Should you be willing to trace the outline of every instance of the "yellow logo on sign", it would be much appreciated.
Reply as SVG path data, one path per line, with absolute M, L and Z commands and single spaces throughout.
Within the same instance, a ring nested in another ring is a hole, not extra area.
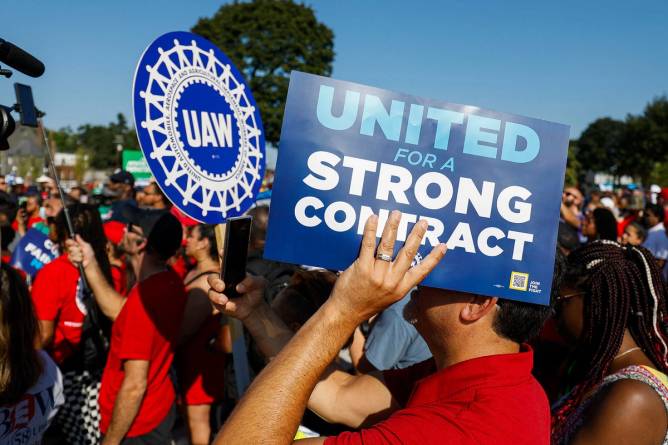
M 518 272 L 513 271 L 511 274 L 509 288 L 515 290 L 522 291 L 526 291 L 528 287 L 528 277 L 529 277 L 528 273 L 524 273 Z

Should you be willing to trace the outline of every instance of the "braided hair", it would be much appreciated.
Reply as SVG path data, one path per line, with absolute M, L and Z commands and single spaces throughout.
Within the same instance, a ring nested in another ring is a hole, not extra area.
M 668 311 L 666 300 L 667 290 L 653 256 L 644 248 L 636 246 L 622 246 L 615 241 L 598 240 L 576 250 L 569 257 L 569 267 L 565 281 L 584 291 L 583 328 L 575 351 L 573 372 L 569 379 L 572 389 L 553 409 L 552 430 L 554 442 L 564 435 L 569 418 L 591 390 L 602 381 L 609 367 L 619 350 L 627 328 L 634 340 L 659 371 L 668 372 L 668 335 L 666 327 L 666 318 Z

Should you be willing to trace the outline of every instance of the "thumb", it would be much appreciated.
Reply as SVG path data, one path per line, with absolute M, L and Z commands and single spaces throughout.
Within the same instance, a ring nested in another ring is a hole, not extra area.
M 77 234 L 75 234 L 75 239 L 77 243 L 81 245 L 85 242 L 81 236 Z

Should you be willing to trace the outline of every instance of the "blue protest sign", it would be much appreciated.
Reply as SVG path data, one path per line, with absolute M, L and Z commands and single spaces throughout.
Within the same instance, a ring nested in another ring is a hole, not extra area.
M 265 256 L 271 259 L 344 270 L 356 258 L 364 224 L 372 213 L 378 214 L 381 228 L 393 208 L 403 211 L 396 250 L 400 248 L 413 224 L 419 219 L 426 219 L 430 225 L 417 261 L 441 241 L 447 243 L 449 250 L 441 264 L 425 279 L 423 285 L 544 304 L 549 302 L 559 211 L 570 127 L 541 120 L 426 99 L 293 71 L 291 76 L 272 195 L 272 202 Z
M 18 242 L 11 256 L 10 263 L 13 267 L 23 270 L 27 274 L 33 279 L 39 270 L 46 264 L 50 262 L 59 255 L 58 246 L 47 237 L 48 229 L 45 231 L 35 227 L 26 231 L 25 235 Z
M 173 32 L 162 35 L 150 44 L 141 57 L 135 73 L 133 99 L 135 124 L 139 141 L 147 163 L 159 186 L 174 205 L 194 220 L 211 224 L 222 223 L 228 218 L 243 214 L 254 202 L 260 189 L 265 167 L 265 150 L 264 133 L 259 112 L 249 87 L 227 56 L 213 44 L 200 36 L 186 32 Z

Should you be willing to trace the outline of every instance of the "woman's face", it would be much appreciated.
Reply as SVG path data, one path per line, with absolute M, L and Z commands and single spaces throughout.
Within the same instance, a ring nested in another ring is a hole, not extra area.
M 590 211 L 585 216 L 582 226 L 582 234 L 587 237 L 591 239 L 595 239 L 597 234 L 597 230 L 593 215 Z
M 642 244 L 643 240 L 638 236 L 638 232 L 635 228 L 631 226 L 627 226 L 622 237 L 622 244 L 628 245 L 638 246 Z
M 566 285 L 562 287 L 558 299 L 557 297 L 556 312 L 557 328 L 562 336 L 571 343 L 576 343 L 582 333 L 583 327 L 583 299 L 585 296 L 585 292 L 574 287 Z
M 185 253 L 189 256 L 193 256 L 196 251 L 198 250 L 199 246 L 200 238 L 200 234 L 199 227 L 195 226 L 188 230 L 188 232 L 186 239 Z

